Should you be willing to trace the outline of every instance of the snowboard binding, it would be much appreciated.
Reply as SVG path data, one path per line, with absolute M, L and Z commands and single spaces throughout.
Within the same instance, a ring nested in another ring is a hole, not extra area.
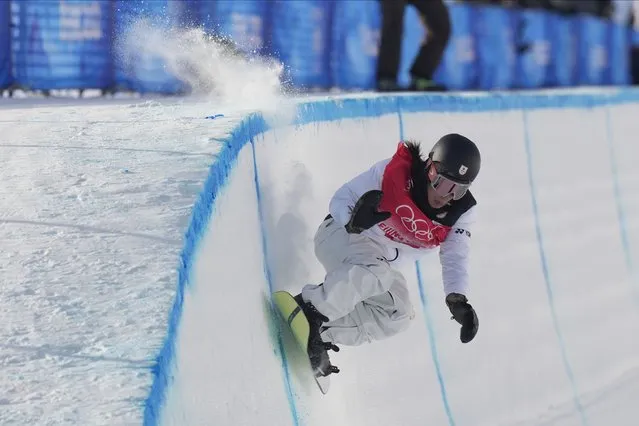
M 330 375 L 340 372 L 339 368 L 331 364 L 328 350 L 339 351 L 339 347 L 331 342 L 324 342 L 321 337 L 324 323 L 328 322 L 328 318 L 322 314 L 311 304 L 302 300 L 301 295 L 294 296 L 285 291 L 276 291 L 272 295 L 275 306 L 283 321 L 288 327 L 296 341 L 300 350 L 304 352 L 309 362 L 309 374 L 313 375 L 315 381 L 323 394 L 328 392 L 330 384 Z
M 303 300 L 301 294 L 297 294 L 294 298 L 300 308 L 308 320 L 309 326 L 309 333 L 307 351 L 314 373 L 318 376 L 327 376 L 335 373 L 339 373 L 339 368 L 331 364 L 328 353 L 329 349 L 338 352 L 340 347 L 331 342 L 324 342 L 321 338 L 321 329 L 323 323 L 328 322 L 328 318 L 322 314 L 310 303 Z

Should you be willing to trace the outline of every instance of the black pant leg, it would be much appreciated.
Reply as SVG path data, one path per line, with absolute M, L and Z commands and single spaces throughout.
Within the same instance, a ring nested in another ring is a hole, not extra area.
M 639 85 L 639 47 L 633 47 L 630 54 L 631 58 L 630 60 L 631 68 L 631 84 L 635 85 Z
M 382 20 L 381 35 L 377 66 L 377 80 L 390 80 L 396 83 L 400 64 L 405 2 L 405 0 L 380 0 Z
M 416 7 L 426 24 L 428 31 L 428 35 L 426 41 L 422 46 L 410 70 L 412 77 L 419 78 L 432 79 L 434 73 L 440 63 L 451 33 L 451 26 L 450 15 L 448 9 L 442 0 L 408 0 L 409 3 Z

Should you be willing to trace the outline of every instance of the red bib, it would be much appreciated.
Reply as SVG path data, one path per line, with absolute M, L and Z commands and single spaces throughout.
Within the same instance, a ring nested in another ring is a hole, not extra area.
M 410 197 L 412 155 L 404 143 L 400 143 L 397 151 L 385 168 L 382 181 L 383 195 L 379 210 L 391 212 L 391 217 L 377 225 L 382 229 L 386 237 L 394 241 L 416 248 L 432 248 L 440 245 L 448 234 L 451 228 L 434 222 L 425 215 L 415 204 Z

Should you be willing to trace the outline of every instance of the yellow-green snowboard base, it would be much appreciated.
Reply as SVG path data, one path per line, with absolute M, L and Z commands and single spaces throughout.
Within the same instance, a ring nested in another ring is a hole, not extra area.
M 289 328 L 299 347 L 303 352 L 308 359 L 308 354 L 307 350 L 310 331 L 310 326 L 308 321 L 301 308 L 291 294 L 285 291 L 277 291 L 272 294 L 274 304 L 281 318 Z M 313 374 L 315 380 L 322 393 L 325 394 L 329 391 L 330 381 L 329 376 L 318 376 L 313 371 L 310 364 L 310 360 L 308 360 L 309 371 Z

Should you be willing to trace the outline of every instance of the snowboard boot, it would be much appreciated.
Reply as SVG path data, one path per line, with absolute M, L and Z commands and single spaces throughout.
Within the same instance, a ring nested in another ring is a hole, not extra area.
M 309 323 L 310 328 L 308 345 L 307 350 L 312 368 L 317 376 L 326 376 L 332 373 L 338 373 L 340 369 L 331 364 L 327 350 L 339 351 L 339 347 L 330 342 L 324 342 L 321 338 L 320 334 L 323 323 L 328 322 L 328 318 L 322 314 L 309 302 L 303 301 L 301 293 L 294 297 L 296 301 L 300 306 Z
M 431 92 L 442 92 L 447 90 L 445 86 L 435 83 L 433 80 L 424 78 L 413 78 L 410 87 L 410 91 Z
M 388 79 L 380 79 L 377 83 L 377 84 L 376 88 L 378 92 L 391 92 L 402 91 L 402 88 L 398 85 L 396 81 Z

